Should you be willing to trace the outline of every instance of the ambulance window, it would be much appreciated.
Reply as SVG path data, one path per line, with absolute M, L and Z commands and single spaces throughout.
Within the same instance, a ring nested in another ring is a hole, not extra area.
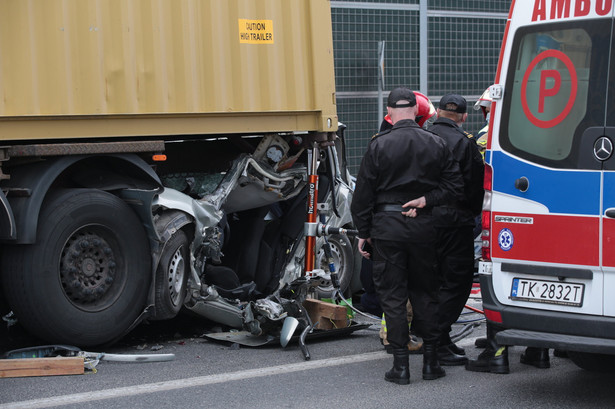
M 593 100 L 597 90 L 602 89 L 603 104 L 607 73 L 601 66 L 606 67 L 609 50 L 610 24 L 603 21 L 594 21 L 589 23 L 561 24 L 542 25 L 519 30 L 513 46 L 505 90 L 500 142 L 503 149 L 534 162 L 554 167 L 576 168 L 578 154 L 575 149 L 585 128 L 603 123 L 604 116 L 590 108 L 597 103 Z

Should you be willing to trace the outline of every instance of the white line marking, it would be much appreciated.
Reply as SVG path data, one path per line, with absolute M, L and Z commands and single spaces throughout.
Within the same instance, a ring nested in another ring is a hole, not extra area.
M 206 376 L 145 384 L 67 395 L 10 403 L 0 404 L 0 409 L 27 409 L 46 408 L 63 405 L 67 405 L 123 397 L 174 390 L 233 381 L 308 370 L 383 359 L 391 357 L 383 351 L 341 357 L 274 366 Z

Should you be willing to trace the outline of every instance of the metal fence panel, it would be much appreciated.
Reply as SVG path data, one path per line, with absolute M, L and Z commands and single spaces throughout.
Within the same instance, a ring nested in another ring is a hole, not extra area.
M 332 13 L 338 118 L 347 126 L 348 155 L 351 173 L 356 174 L 369 139 L 375 134 L 382 119 L 378 117 L 379 104 L 378 95 L 378 41 L 386 41 L 384 66 L 385 80 L 384 101 L 390 90 L 398 86 L 404 86 L 426 93 L 436 105 L 442 95 L 452 91 L 463 95 L 471 106 L 494 79 L 501 41 L 511 0 L 480 1 L 476 0 L 351 0 L 331 1 Z M 483 119 L 481 112 L 470 109 L 468 120 L 464 127 L 468 132 L 475 132 L 482 127 Z M 426 38 L 421 38 L 421 22 L 427 22 Z M 426 67 L 426 72 L 421 72 L 421 67 Z

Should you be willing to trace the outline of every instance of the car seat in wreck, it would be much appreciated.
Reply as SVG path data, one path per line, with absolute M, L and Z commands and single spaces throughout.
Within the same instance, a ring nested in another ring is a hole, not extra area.
M 301 241 L 306 215 L 307 186 L 298 195 L 291 199 L 254 209 L 244 210 L 228 215 L 228 235 L 223 250 L 222 265 L 208 265 L 205 271 L 208 283 L 215 286 L 219 294 L 223 297 L 245 301 L 254 300 L 270 294 L 277 289 L 281 273 L 291 249 Z M 319 177 L 319 191 L 325 196 L 329 188 L 329 179 L 325 174 Z

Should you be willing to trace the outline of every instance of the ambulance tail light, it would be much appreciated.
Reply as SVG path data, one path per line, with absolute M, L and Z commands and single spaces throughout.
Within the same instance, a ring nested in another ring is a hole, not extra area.
M 502 324 L 502 317 L 500 312 L 487 309 L 484 309 L 485 318 L 489 321 L 500 324 Z
M 491 248 L 491 212 L 492 182 L 492 177 L 493 169 L 489 164 L 485 164 L 484 179 L 484 187 L 485 193 L 483 205 L 483 209 L 481 219 L 482 230 L 481 234 L 482 246 L 482 261 L 491 261 L 490 246 Z
M 481 256 L 483 261 L 491 261 L 490 246 L 490 230 L 491 216 L 491 212 L 483 210 L 482 215 L 481 221 L 482 225 L 482 230 L 481 237 L 482 241 Z
M 483 185 L 485 192 L 491 192 L 493 187 L 492 178 L 493 171 L 492 167 L 488 164 L 484 164 L 484 180 Z

